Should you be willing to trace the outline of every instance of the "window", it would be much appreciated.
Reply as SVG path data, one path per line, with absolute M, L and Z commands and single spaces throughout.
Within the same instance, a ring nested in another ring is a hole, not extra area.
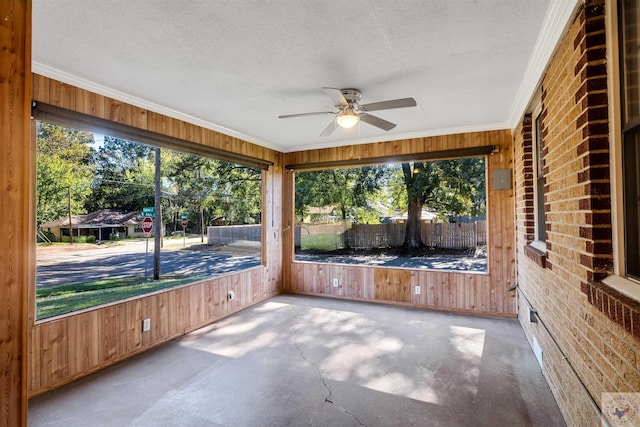
M 36 222 L 38 242 L 36 252 L 36 318 L 41 319 L 172 287 L 233 271 L 254 267 L 262 263 L 262 219 L 262 170 L 195 154 L 140 143 L 107 135 L 99 135 L 38 120 L 36 140 L 37 154 Z M 159 268 L 154 268 L 154 239 L 157 231 L 160 239 Z M 154 226 L 151 237 L 147 240 L 143 225 L 145 217 L 153 217 Z M 161 166 L 156 171 L 156 158 Z M 160 207 L 157 213 L 156 197 Z
M 640 231 L 639 227 L 640 215 L 640 123 L 640 20 L 638 15 L 640 11 L 640 6 L 637 1 L 624 0 L 619 2 L 619 21 L 620 41 L 619 45 L 621 93 L 621 111 L 623 179 L 624 205 L 624 222 L 626 274 L 636 279 L 640 279 Z
M 533 131 L 533 138 L 534 148 L 533 152 L 534 158 L 534 202 L 535 204 L 534 211 L 535 237 L 534 246 L 538 249 L 545 251 L 546 233 L 544 201 L 544 183 L 545 185 L 542 135 L 542 116 L 539 110 L 535 116 Z
M 301 261 L 372 265 L 405 268 L 487 272 L 486 233 L 486 162 L 484 156 L 451 160 L 413 161 L 372 166 L 337 168 L 295 172 L 295 261 Z

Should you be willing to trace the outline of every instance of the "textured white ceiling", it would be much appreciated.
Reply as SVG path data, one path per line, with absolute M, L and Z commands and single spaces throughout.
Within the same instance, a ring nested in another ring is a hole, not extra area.
M 438 134 L 511 127 L 526 105 L 545 64 L 574 9 L 576 0 L 359 0 L 341 1 L 299 0 L 250 1 L 242 0 L 110 0 L 33 0 L 33 67 L 35 72 L 285 152 L 297 150 Z M 363 103 L 408 97 L 416 98 L 418 107 L 375 112 L 380 117 L 398 124 L 389 133 L 363 123 L 350 130 L 338 129 L 329 137 L 318 136 L 332 118 L 326 115 L 278 120 L 277 115 L 332 110 L 332 102 L 320 91 L 323 86 L 360 89 Z

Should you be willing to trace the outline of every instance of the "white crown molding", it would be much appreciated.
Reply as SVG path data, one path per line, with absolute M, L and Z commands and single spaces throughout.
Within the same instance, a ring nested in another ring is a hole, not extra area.
M 32 62 L 32 71 L 37 74 L 101 95 L 109 97 L 128 104 L 183 121 L 208 129 L 255 144 L 278 151 L 283 152 L 283 147 L 276 146 L 258 138 L 238 132 L 180 112 L 164 106 L 124 93 L 57 69 L 37 62 Z
M 507 120 L 510 130 L 516 128 L 542 78 L 547 65 L 561 38 L 565 33 L 582 0 L 551 0 L 535 45 L 520 86 L 512 104 Z

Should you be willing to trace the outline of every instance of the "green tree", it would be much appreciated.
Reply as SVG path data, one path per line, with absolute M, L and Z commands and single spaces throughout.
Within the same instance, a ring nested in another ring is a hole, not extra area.
M 405 163 L 401 165 L 406 192 L 408 216 L 404 244 L 407 249 L 414 250 L 420 249 L 423 245 L 420 232 L 420 224 L 423 206 L 428 206 L 447 218 L 466 215 L 476 216 L 485 215 L 486 204 L 485 177 L 485 163 L 484 158 L 467 158 L 463 159 Z
M 320 171 L 305 171 L 296 173 L 296 185 L 295 210 L 299 219 L 303 218 L 310 206 L 320 207 L 331 206 L 338 211 L 342 220 L 353 219 L 369 222 L 377 221 L 375 213 L 375 201 L 388 169 L 384 166 L 367 166 L 359 168 L 328 169 Z
M 104 141 L 95 154 L 94 159 L 96 166 L 96 173 L 92 188 L 92 194 L 85 204 L 88 211 L 94 211 L 102 209 L 113 209 L 123 211 L 140 211 L 144 206 L 153 206 L 153 172 L 149 175 L 149 164 L 152 160 L 152 148 L 146 145 L 113 137 L 105 136 Z
M 261 171 L 247 167 L 204 157 L 183 153 L 173 152 L 167 155 L 163 168 L 166 174 L 166 179 L 173 195 L 174 204 L 182 210 L 190 212 L 190 220 L 195 223 L 203 236 L 205 226 L 216 224 L 221 222 L 225 224 L 248 224 L 260 222 L 261 218 L 262 201 L 261 195 L 262 185 Z
M 78 214 L 85 213 L 84 204 L 91 193 L 91 182 L 93 178 L 94 167 L 92 159 L 93 151 L 91 144 L 95 141 L 92 134 L 45 123 L 39 123 L 37 130 L 37 166 L 36 175 L 37 181 L 36 196 L 37 200 L 36 219 L 38 224 Z

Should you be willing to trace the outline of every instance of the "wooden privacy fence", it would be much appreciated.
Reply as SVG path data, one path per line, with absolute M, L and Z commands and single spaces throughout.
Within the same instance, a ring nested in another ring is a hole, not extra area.
M 210 246 L 217 246 L 243 242 L 261 242 L 262 238 L 262 224 L 256 224 L 254 225 L 244 225 L 222 226 L 211 226 L 207 227 L 207 244 Z
M 307 225 L 302 224 L 296 226 L 295 241 L 296 247 L 301 247 L 301 240 L 308 236 L 330 235 L 341 236 L 336 246 L 365 249 L 402 246 L 404 242 L 406 224 L 402 223 L 382 224 L 359 224 L 341 223 L 339 224 Z M 474 248 L 479 245 L 486 245 L 486 221 L 478 221 L 471 223 L 421 223 L 421 237 L 424 244 L 430 247 L 449 249 L 465 249 Z
M 487 225 L 486 220 L 475 221 L 476 226 L 477 240 L 477 244 L 480 245 L 486 245 L 487 243 Z
M 429 223 L 421 225 L 421 235 L 423 243 L 430 247 L 434 247 L 450 249 L 462 249 L 475 248 L 476 246 L 486 244 L 486 230 L 483 234 L 483 239 L 479 239 L 478 226 L 479 221 L 474 223 Z M 484 224 L 486 221 L 480 221 Z
M 392 223 L 390 224 L 354 224 L 350 230 L 347 230 L 343 236 L 343 241 L 345 246 L 355 248 L 368 248 L 398 247 L 403 245 L 405 234 L 405 223 Z

